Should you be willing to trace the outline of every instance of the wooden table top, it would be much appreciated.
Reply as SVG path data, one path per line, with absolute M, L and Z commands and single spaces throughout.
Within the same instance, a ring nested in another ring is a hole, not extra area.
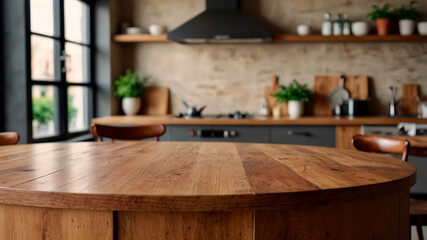
M 206 118 L 175 118 L 171 115 L 165 116 L 148 116 L 139 115 L 135 116 L 111 116 L 91 119 L 93 123 L 104 124 L 141 124 L 139 125 L 155 124 L 159 123 L 169 125 L 360 125 L 364 124 L 375 125 L 396 125 L 401 122 L 427 123 L 427 119 L 400 117 L 395 118 L 376 116 L 357 117 L 351 118 L 347 117 L 321 116 L 306 116 L 296 119 L 291 119 L 287 117 L 284 117 L 277 119 L 270 117 L 260 117 L 260 116 L 248 119 L 232 119 L 208 117 Z
M 201 211 L 248 209 L 270 209 L 299 204 L 319 204 L 331 201 L 336 202 L 382 195 L 399 190 L 407 189 L 415 183 L 416 169 L 411 165 L 394 158 L 351 150 L 304 146 L 269 144 L 178 142 L 83 142 L 79 143 L 51 143 L 0 147 L 0 203 L 46 207 L 102 210 Z

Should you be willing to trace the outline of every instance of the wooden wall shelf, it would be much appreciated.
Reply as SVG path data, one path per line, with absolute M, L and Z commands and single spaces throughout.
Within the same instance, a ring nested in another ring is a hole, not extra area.
M 392 35 L 383 36 L 373 35 L 368 35 L 359 37 L 355 36 L 330 36 L 314 35 L 304 36 L 284 34 L 276 34 L 273 39 L 273 43 L 303 43 L 336 42 L 356 42 L 360 43 L 367 42 L 427 42 L 427 36 L 415 35 L 408 36 Z M 148 34 L 120 34 L 113 37 L 114 42 L 127 43 L 131 43 L 158 42 L 168 43 L 172 42 L 166 39 L 166 34 L 155 36 Z
M 331 36 L 313 35 L 305 36 L 282 34 L 278 34 L 274 36 L 274 43 L 299 42 L 303 43 L 308 42 L 427 42 L 427 36 L 415 35 L 408 36 L 392 35 L 383 36 L 373 35 L 359 36 L 361 37 L 350 35 L 352 36 Z
M 121 34 L 113 36 L 113 40 L 116 42 L 127 43 L 135 43 L 142 42 L 140 43 L 149 42 L 171 42 L 166 39 L 166 34 L 163 34 L 155 36 L 150 34 Z

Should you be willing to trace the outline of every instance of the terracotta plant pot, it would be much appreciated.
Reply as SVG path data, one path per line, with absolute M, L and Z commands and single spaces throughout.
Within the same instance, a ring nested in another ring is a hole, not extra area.
M 379 18 L 381 19 L 376 19 L 376 24 L 377 34 L 380 35 L 388 35 L 390 33 L 392 22 L 392 20 L 388 18 Z

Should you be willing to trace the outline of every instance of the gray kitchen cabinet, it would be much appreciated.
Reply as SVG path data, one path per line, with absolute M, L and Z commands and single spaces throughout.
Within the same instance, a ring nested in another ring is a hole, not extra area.
M 335 126 L 248 126 L 242 126 L 226 125 L 222 126 L 216 125 L 167 125 L 167 131 L 161 140 L 178 141 L 231 142 L 243 142 L 266 143 L 279 143 L 286 144 L 307 145 L 331 147 L 335 146 Z
M 307 145 L 318 146 L 331 147 L 335 147 L 335 126 L 271 126 L 270 129 L 270 142 L 273 143 L 284 144 Z
M 427 197 L 427 157 L 419 157 L 411 156 L 411 154 L 408 158 L 408 162 L 417 168 L 417 179 L 416 183 L 411 189 L 411 194 L 415 196 L 417 195 L 420 196 Z M 400 157 L 402 156 L 397 156 Z
M 216 125 L 167 125 L 165 134 L 168 141 L 191 141 L 214 142 L 244 142 L 265 143 L 269 142 L 269 126 L 242 126 L 226 125 L 222 126 Z M 227 134 L 223 133 L 227 132 Z

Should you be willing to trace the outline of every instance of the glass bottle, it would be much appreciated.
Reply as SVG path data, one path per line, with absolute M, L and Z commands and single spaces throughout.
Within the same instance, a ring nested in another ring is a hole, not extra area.
M 269 115 L 268 106 L 267 102 L 265 98 L 261 98 L 260 105 L 260 115 L 263 116 L 267 116 Z
M 331 14 L 329 13 L 325 13 L 324 16 L 324 20 L 323 20 L 321 32 L 323 36 L 328 36 L 332 35 L 332 23 Z
M 333 23 L 333 35 L 336 36 L 342 35 L 342 19 L 341 14 L 337 14 Z
M 347 36 L 351 34 L 351 22 L 348 17 L 348 15 L 346 12 L 343 16 L 343 23 L 342 21 L 343 26 L 342 26 L 343 28 L 342 33 Z

